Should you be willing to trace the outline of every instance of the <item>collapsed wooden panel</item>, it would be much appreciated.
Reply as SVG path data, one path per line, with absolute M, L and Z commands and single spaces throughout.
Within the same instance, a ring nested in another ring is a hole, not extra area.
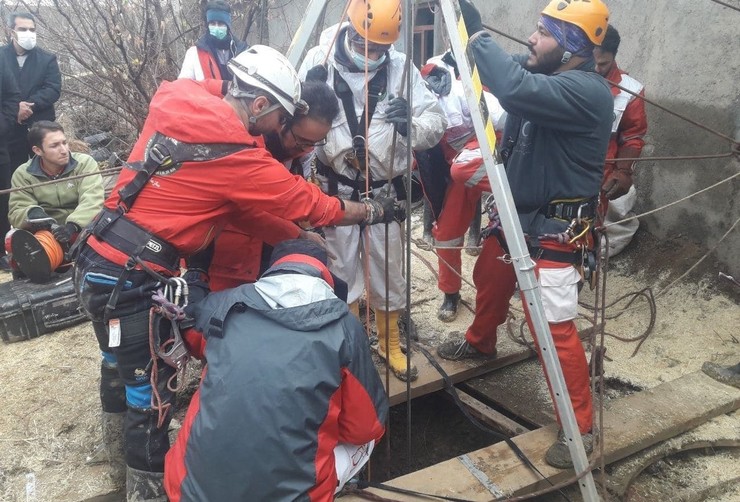
M 740 408 L 740 390 L 717 382 L 698 371 L 648 390 L 617 400 L 604 415 L 604 455 L 607 465 L 697 426 L 718 415 Z M 494 500 L 495 494 L 518 495 L 528 493 L 568 480 L 574 472 L 552 468 L 544 462 L 545 451 L 555 441 L 557 426 L 553 425 L 518 436 L 513 440 L 549 481 L 544 480 L 525 467 L 505 443 L 500 443 L 401 477 L 386 483 L 392 486 L 438 495 L 457 497 L 477 501 Z M 393 499 L 410 501 L 419 499 L 393 494 Z M 349 501 L 362 499 L 349 497 L 342 499 Z M 388 494 L 382 491 L 370 490 L 381 495 Z

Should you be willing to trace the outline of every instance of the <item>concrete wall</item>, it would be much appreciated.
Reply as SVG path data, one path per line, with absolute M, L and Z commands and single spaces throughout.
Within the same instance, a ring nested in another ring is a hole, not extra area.
M 611 0 L 611 22 L 620 30 L 622 42 L 617 59 L 621 67 L 645 84 L 647 97 L 666 107 L 731 137 L 740 138 L 740 53 L 738 49 L 740 13 L 709 1 L 681 0 Z M 710 249 L 740 216 L 738 197 L 740 181 L 736 179 L 711 191 L 642 219 L 642 225 L 651 232 L 665 238 L 680 236 L 696 241 L 704 248 Z M 647 162 L 637 164 L 636 182 L 639 196 L 638 213 L 672 202 L 737 173 L 740 166 L 739 160 L 717 159 L 696 161 Z M 728 152 L 729 143 L 648 104 L 649 130 L 643 156 L 670 156 Z M 525 41 L 533 31 L 545 0 L 491 1 L 477 0 L 484 22 Z M 296 0 L 274 26 L 271 18 L 270 42 L 276 47 L 288 45 L 293 29 L 305 10 L 306 0 Z M 740 275 L 740 260 L 736 257 L 740 246 L 740 228 L 736 228 L 719 247 L 716 257 L 736 276 Z M 331 1 L 326 25 L 337 21 L 343 2 Z M 521 52 L 523 47 L 502 37 L 496 37 L 511 52 Z
M 645 84 L 647 97 L 671 110 L 686 116 L 732 138 L 740 139 L 740 53 L 738 49 L 740 13 L 709 1 L 675 0 L 614 0 L 610 2 L 612 24 L 620 31 L 622 41 L 617 59 L 621 67 Z M 705 249 L 712 248 L 740 216 L 740 182 L 737 178 L 711 191 L 642 219 L 642 225 L 656 235 L 667 238 L 679 236 L 696 241 Z M 638 163 L 636 177 L 639 199 L 637 211 L 643 212 L 677 200 L 737 173 L 740 167 L 738 159 L 727 159 Z M 649 129 L 643 156 L 670 156 L 728 152 L 730 143 L 648 104 Z M 545 0 L 515 2 L 478 2 L 485 23 L 524 40 L 530 35 Z M 720 244 L 716 256 L 737 276 L 740 272 L 740 225 Z M 509 50 L 520 52 L 522 47 L 498 37 Z

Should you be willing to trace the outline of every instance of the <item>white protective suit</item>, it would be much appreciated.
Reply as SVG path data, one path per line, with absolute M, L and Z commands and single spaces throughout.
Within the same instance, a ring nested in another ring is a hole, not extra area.
M 325 229 L 328 249 L 337 257 L 330 262 L 330 270 L 347 283 L 349 289 L 347 301 L 351 303 L 359 299 L 364 289 L 364 253 L 369 253 L 369 278 L 368 299 L 371 307 L 385 311 L 385 259 L 384 255 L 385 225 L 374 225 L 361 232 L 360 226 L 347 226 Z M 370 123 L 368 135 L 369 155 L 368 163 L 372 179 L 376 181 L 403 175 L 406 171 L 406 158 L 407 138 L 398 133 L 394 155 L 391 151 L 395 125 L 386 122 L 385 118 L 390 96 L 406 96 L 405 83 L 402 79 L 406 56 L 391 47 L 388 52 L 388 82 L 386 94 L 378 103 Z M 408 128 L 414 151 L 428 149 L 438 143 L 446 129 L 446 119 L 436 97 L 426 87 L 418 70 L 411 64 L 413 121 Z M 322 32 L 319 46 L 309 49 L 298 73 L 302 80 L 311 68 L 324 62 L 325 56 L 329 50 L 327 83 L 333 87 L 334 72 L 338 72 L 352 90 L 357 119 L 361 118 L 365 105 L 365 72 L 352 72 L 335 62 L 334 53 L 336 46 L 329 49 L 337 29 L 345 29 L 349 23 L 335 25 Z M 355 172 L 345 164 L 345 155 L 352 151 L 352 138 L 342 104 L 338 97 L 340 112 L 327 136 L 327 144 L 315 150 L 318 159 L 337 173 L 355 179 Z M 397 311 L 406 308 L 405 293 L 406 282 L 402 274 L 403 250 L 400 224 L 394 223 L 387 226 L 389 234 L 388 262 L 389 270 L 389 311 Z M 340 183 L 338 189 L 340 198 L 350 199 L 353 189 Z M 388 190 L 394 195 L 393 185 L 373 190 L 375 194 Z M 318 176 L 324 190 L 328 189 L 327 178 Z M 344 37 L 340 36 L 335 44 L 340 45 Z M 369 72 L 368 82 L 376 73 Z

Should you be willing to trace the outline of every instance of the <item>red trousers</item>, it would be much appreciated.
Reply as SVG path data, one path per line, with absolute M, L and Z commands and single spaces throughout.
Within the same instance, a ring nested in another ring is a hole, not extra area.
M 451 183 L 446 192 L 443 209 L 433 228 L 433 234 L 436 246 L 461 247 L 464 242 L 464 236 L 476 211 L 480 210 L 479 200 L 483 191 L 490 191 L 490 186 L 478 148 L 477 142 L 470 142 L 454 159 L 450 168 Z M 448 294 L 457 293 L 461 287 L 461 249 L 443 249 L 437 248 L 439 277 L 438 286 L 441 291 Z
M 438 269 L 439 273 L 438 286 L 441 291 L 447 294 L 459 293 L 461 286 L 461 248 L 464 243 L 464 236 L 476 211 L 480 211 L 480 190 L 467 188 L 464 184 L 452 181 L 447 189 L 443 209 L 432 230 L 438 256 Z M 443 249 L 449 247 L 458 249 Z
M 477 260 L 473 274 L 473 279 L 477 290 L 475 319 L 466 334 L 467 341 L 478 350 L 490 354 L 495 349 L 497 340 L 496 329 L 506 321 L 510 300 L 515 291 L 516 279 L 514 268 L 500 259 L 505 253 L 497 239 L 492 236 L 484 240 L 482 251 Z M 587 360 L 574 321 L 549 323 L 552 336 L 581 434 L 591 430 L 593 417 L 592 398 L 590 391 L 590 378 Z M 536 271 L 539 275 L 539 269 L 557 269 L 573 266 L 568 264 L 543 260 L 536 260 Z M 532 334 L 534 331 L 529 314 L 523 301 L 527 321 Z M 561 246 L 552 249 L 563 250 L 568 248 Z M 548 379 L 548 384 L 552 396 L 552 389 Z

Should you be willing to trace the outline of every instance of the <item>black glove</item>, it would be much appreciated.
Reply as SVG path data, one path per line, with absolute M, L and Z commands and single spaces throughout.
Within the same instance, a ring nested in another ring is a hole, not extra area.
M 50 216 L 45 212 L 43 208 L 39 207 L 32 207 L 27 213 L 27 220 L 33 220 L 46 219 Z
M 476 33 L 483 30 L 482 21 L 480 13 L 470 0 L 460 0 L 459 3 L 463 19 L 469 36 L 471 36 Z
M 326 66 L 321 64 L 315 66 L 308 70 L 306 75 L 305 80 L 306 81 L 326 82 L 328 77 L 328 70 Z
M 72 222 L 69 222 L 64 225 L 56 225 L 52 226 L 51 232 L 56 240 L 61 244 L 68 244 L 73 242 L 75 235 L 79 233 L 81 229 L 78 225 Z
M 394 124 L 397 130 L 402 136 L 406 137 L 408 133 L 408 123 L 407 119 L 408 109 L 408 103 L 406 99 L 402 97 L 396 97 L 390 96 L 390 100 L 386 112 L 386 122 Z
M 367 198 L 361 200 L 368 207 L 368 215 L 364 223 L 370 225 L 381 223 L 391 223 L 395 221 L 401 222 L 405 220 L 405 211 L 397 202 L 395 198 L 378 196 L 373 199 Z
M 34 232 L 41 230 L 49 230 L 54 225 L 56 225 L 56 221 L 51 217 L 40 207 L 33 207 L 28 210 L 26 217 L 26 221 L 21 227 L 25 229 Z
M 198 269 L 206 273 L 210 267 L 215 251 L 215 239 L 204 249 L 186 258 L 186 268 L 189 270 L 194 269 Z
M 194 305 L 207 296 L 210 292 L 207 273 L 199 269 L 188 269 L 183 275 L 182 277 L 188 285 L 188 307 Z M 186 313 L 192 317 L 192 309 L 188 310 L 186 306 Z

